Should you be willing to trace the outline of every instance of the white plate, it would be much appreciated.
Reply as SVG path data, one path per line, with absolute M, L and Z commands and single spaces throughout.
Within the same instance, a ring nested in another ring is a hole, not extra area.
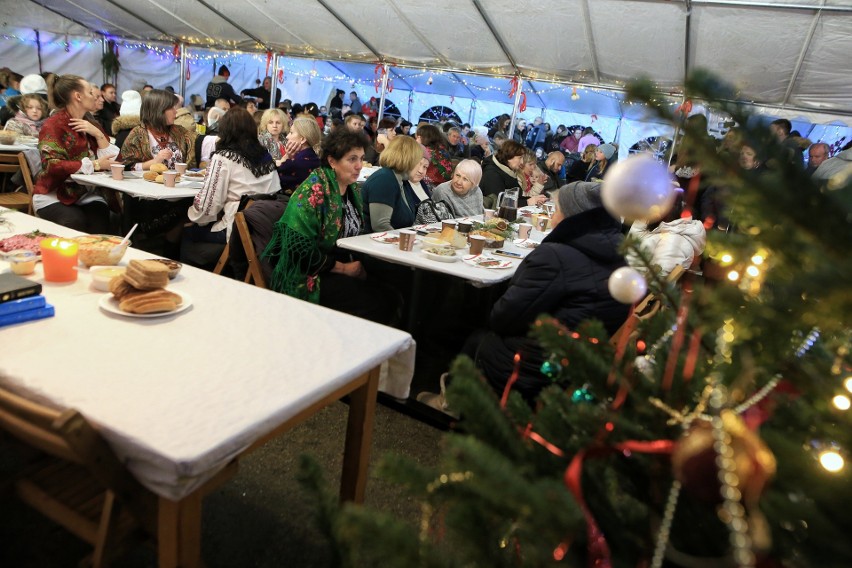
M 534 249 L 542 243 L 540 241 L 536 241 L 531 239 L 514 239 L 513 244 L 519 247 L 529 249 Z
M 175 310 L 168 312 L 161 312 L 145 314 L 138 314 L 126 312 L 119 309 L 119 303 L 112 294 L 108 294 L 101 297 L 99 304 L 100 308 L 107 312 L 130 318 L 152 318 L 176 315 L 188 309 L 192 304 L 192 299 L 187 293 L 174 290 L 168 290 L 182 297 L 182 304 Z
M 201 189 L 203 186 L 203 181 L 191 180 L 184 180 L 186 181 L 181 181 L 176 184 L 176 187 L 183 188 Z
M 144 172 L 140 171 L 131 171 L 125 170 L 124 175 L 125 178 L 130 179 L 142 179 L 144 174 Z
M 398 244 L 400 236 L 398 233 L 392 233 L 384 232 L 371 235 L 370 238 L 376 242 L 384 244 Z
M 429 252 L 425 249 L 421 251 L 424 256 L 432 260 L 449 263 L 457 261 L 460 257 L 455 253 L 451 256 L 439 255 Z
M 484 255 L 475 255 L 463 257 L 462 261 L 466 264 L 480 268 L 493 269 L 504 269 L 511 268 L 513 265 L 511 261 L 504 261 L 488 255 L 482 254 Z M 497 262 L 497 264 L 484 266 L 480 263 L 484 261 L 491 262 Z

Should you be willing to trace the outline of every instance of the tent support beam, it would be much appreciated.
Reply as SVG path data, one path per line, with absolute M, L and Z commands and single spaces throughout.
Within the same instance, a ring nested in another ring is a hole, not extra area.
M 384 114 L 384 108 L 387 92 L 389 76 L 389 65 L 385 62 L 383 65 L 383 70 L 381 86 L 381 91 L 376 125 L 378 129 L 378 124 L 382 121 Z
M 690 69 L 691 41 L 691 27 L 692 5 L 692 0 L 685 0 L 685 6 L 686 10 L 685 19 L 684 56 L 684 84 L 689 77 Z
M 767 8 L 780 10 L 817 11 L 827 11 L 845 13 L 852 13 L 852 7 L 848 6 L 834 5 L 828 5 L 822 6 L 815 4 L 810 5 L 804 4 L 784 4 L 772 2 L 745 2 L 738 0 L 692 0 L 693 4 L 699 5 L 714 6 L 752 8 Z
M 600 83 L 600 78 L 599 63 L 596 50 L 596 43 L 594 37 L 590 14 L 590 9 L 588 0 L 583 0 L 581 3 L 585 32 L 589 47 L 592 64 L 593 75 L 596 83 Z
M 145 41 L 146 39 L 121 26 L 77 5 L 69 1 L 68 3 L 83 12 L 94 17 L 99 20 L 124 31 L 128 33 L 128 35 L 141 41 Z M 66 15 L 49 6 L 45 5 L 42 1 L 34 0 L 30 0 L 34 3 L 46 10 L 76 24 L 85 29 L 92 29 L 77 20 Z M 169 35 L 153 26 L 152 25 L 153 28 L 167 36 Z
M 186 76 L 188 61 L 186 50 L 186 44 L 182 42 L 180 45 L 180 51 L 181 55 L 180 64 L 179 93 L 186 103 Z
M 270 109 L 276 108 L 277 89 L 277 80 L 279 65 L 279 55 L 273 52 L 271 83 L 270 86 Z
M 486 11 L 482 6 L 480 0 L 473 0 L 473 3 L 492 35 L 497 42 L 509 62 L 517 74 L 520 74 L 520 70 L 515 60 L 503 39 L 488 16 Z
M 177 21 L 182 23 L 202 36 L 206 37 L 208 40 L 215 41 L 209 34 L 193 25 L 188 21 L 167 10 L 167 9 L 159 4 L 154 0 L 147 0 L 148 3 L 164 12 Z M 178 43 L 177 39 L 172 39 L 173 43 Z M 112 3 L 112 0 L 107 0 Z
M 791 95 L 799 75 L 802 65 L 810 47 L 816 28 L 822 13 L 818 11 L 813 18 L 806 37 L 804 41 L 792 75 L 781 104 L 783 106 L 787 104 Z M 822 0 L 821 4 L 825 5 L 825 0 Z
M 266 51 L 272 49 L 262 40 L 229 18 L 224 14 L 204 0 L 195 0 L 199 3 L 225 21 L 230 25 L 237 29 L 248 37 L 255 41 L 259 45 L 263 46 Z
M 361 35 L 348 24 L 346 20 L 339 15 L 336 11 L 329 6 L 327 0 L 317 0 L 319 4 L 323 6 L 335 19 L 355 37 L 372 53 L 374 57 L 380 61 L 384 61 L 384 56 L 380 55 L 377 49 L 376 49 Z

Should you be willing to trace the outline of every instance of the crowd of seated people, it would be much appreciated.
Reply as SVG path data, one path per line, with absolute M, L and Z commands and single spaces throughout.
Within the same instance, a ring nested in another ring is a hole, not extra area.
M 589 315 L 583 306 L 566 305 L 568 296 L 557 289 L 531 293 L 528 282 L 539 282 L 543 273 L 567 287 L 570 281 L 566 260 L 587 239 L 597 239 L 596 248 L 580 251 L 599 265 L 590 275 L 579 275 L 572 286 L 598 286 L 623 260 L 617 252 L 618 224 L 601 212 L 598 188 L 619 157 L 619 145 L 605 142 L 591 127 L 557 125 L 555 129 L 540 118 L 529 123 L 503 114 L 488 130 L 450 122 L 416 124 L 363 111 L 376 106 L 335 89 L 326 105 L 281 100 L 280 88 L 272 96 L 270 76 L 258 87 L 235 92 L 225 66 L 209 84 L 205 98 L 194 94 L 185 101 L 168 89 L 124 90 L 118 98 L 114 84 L 94 85 L 77 76 L 0 74 L 4 87 L 0 116 L 6 129 L 38 138 L 42 166 L 37 173 L 33 203 L 38 216 L 89 233 L 116 233 L 118 215 L 140 223 L 140 243 L 154 252 L 193 263 L 186 243 L 204 243 L 224 247 L 232 238 L 234 218 L 247 196 L 273 196 L 269 207 L 256 207 L 257 232 L 268 236 L 258 251 L 268 267 L 269 285 L 274 290 L 383 323 L 398 324 L 407 290 L 392 290 L 357 258 L 337 247 L 338 239 L 363 233 L 401 229 L 415 224 L 419 205 L 428 200 L 447 203 L 457 216 L 475 216 L 495 207 L 498 194 L 519 188 L 520 206 L 553 200 L 560 220 L 546 244 L 523 262 L 507 292 L 495 303 L 491 335 L 477 337 L 474 353 L 495 388 L 500 388 L 509 352 L 521 344 L 528 306 L 569 314 L 563 323 L 576 325 L 576 314 Z M 725 189 L 701 181 L 684 214 L 682 198 L 665 219 L 653 224 L 636 223 L 629 230 L 664 274 L 676 265 L 689 267 L 701 256 L 708 228 L 728 228 Z M 173 169 L 177 163 L 208 171 L 195 199 L 141 202 L 127 197 L 119 205 L 111 192 L 72 182 L 71 174 L 104 171 L 118 161 L 128 170 L 148 171 L 155 165 Z M 803 168 L 803 151 L 808 153 L 808 172 L 816 179 L 826 179 L 852 162 L 849 146 L 832 157 L 830 146 L 801 137 L 782 119 L 769 126 L 779 145 L 789 153 L 789 162 Z M 671 171 L 684 189 L 702 170 L 695 149 L 707 140 L 706 119 L 690 116 L 691 134 L 677 143 Z M 752 176 L 774 166 L 755 142 L 746 140 L 735 127 L 718 147 Z M 597 304 L 609 327 L 618 327 L 624 312 L 603 296 Z M 522 386 L 532 397 L 542 383 L 532 370 Z M 379 166 L 362 186 L 357 183 L 365 162 Z M 627 261 L 645 270 L 634 256 Z M 589 290 L 570 288 L 581 297 Z

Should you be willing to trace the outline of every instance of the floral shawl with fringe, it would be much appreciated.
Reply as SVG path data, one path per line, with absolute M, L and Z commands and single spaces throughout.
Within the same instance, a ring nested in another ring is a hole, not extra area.
M 340 192 L 334 171 L 328 167 L 320 167 L 313 171 L 305 181 L 295 190 L 282 217 L 276 224 L 272 239 L 263 254 L 263 258 L 277 259 L 270 283 L 272 289 L 302 300 L 319 303 L 320 291 L 320 273 L 334 265 L 333 251 L 343 228 L 345 204 Z M 363 223 L 363 204 L 360 190 L 355 183 L 347 187 L 351 201 Z

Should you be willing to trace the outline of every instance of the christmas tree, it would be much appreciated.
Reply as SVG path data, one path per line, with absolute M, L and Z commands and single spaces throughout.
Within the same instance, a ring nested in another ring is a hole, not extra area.
M 845 461 L 850 444 L 850 398 L 852 375 L 848 361 L 852 296 L 847 290 L 852 264 L 847 248 L 852 241 L 852 174 L 840 175 L 820 185 L 794 164 L 765 126 L 753 125 L 731 88 L 700 72 L 685 83 L 686 101 L 696 100 L 730 115 L 742 128 L 748 144 L 767 156 L 768 169 L 755 176 L 741 170 L 735 156 L 717 152 L 715 141 L 682 120 L 690 104 L 673 108 L 645 81 L 632 83 L 628 94 L 682 129 L 701 171 L 686 188 L 687 204 L 710 185 L 723 192 L 733 231 L 709 231 L 705 268 L 722 275 L 721 283 L 688 274 L 675 285 L 662 280 L 634 241 L 624 243 L 648 263 L 647 286 L 663 309 L 611 339 L 596 321 L 568 330 L 544 313 L 531 331 L 552 355 L 541 371 L 554 380 L 532 408 L 510 388 L 499 398 L 480 380 L 471 360 L 456 360 L 447 400 L 463 417 L 458 432 L 448 435 L 441 464 L 431 470 L 391 456 L 384 459 L 379 473 L 400 482 L 423 501 L 420 527 L 354 505 L 341 508 L 325 497 L 326 527 L 337 545 L 342 566 L 689 566 L 852 566 L 852 547 L 844 540 L 852 528 L 852 485 Z M 606 179 L 603 192 L 620 196 L 621 207 L 654 216 L 640 183 L 633 188 L 623 175 L 616 184 Z M 305 479 L 316 485 L 316 472 L 307 468 Z M 633 157 L 622 165 L 636 174 Z

